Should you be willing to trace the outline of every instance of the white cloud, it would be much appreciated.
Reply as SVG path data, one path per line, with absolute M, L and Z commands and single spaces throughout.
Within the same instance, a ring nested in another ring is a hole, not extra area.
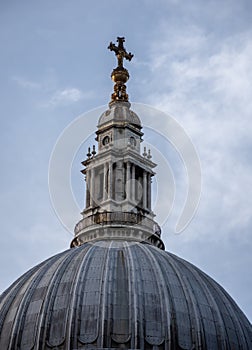
M 17 83 L 20 87 L 32 89 L 36 89 L 41 88 L 41 84 L 38 83 L 27 79 L 22 77 L 17 76 L 13 76 L 15 77 L 12 77 L 12 80 Z
M 50 107 L 63 106 L 71 104 L 79 101 L 83 99 L 87 99 L 92 97 L 94 93 L 90 92 L 84 92 L 79 89 L 75 87 L 63 88 L 58 88 L 57 78 L 55 81 L 54 72 L 49 72 L 46 77 L 40 82 L 36 82 L 26 78 L 18 76 L 15 76 L 11 78 L 18 86 L 25 89 L 29 89 L 33 91 L 39 89 L 40 94 L 40 98 L 46 100 L 46 102 L 39 103 L 39 106 L 46 107 Z
M 90 93 L 85 93 L 80 90 L 77 88 L 67 88 L 65 89 L 56 91 L 50 100 L 47 105 L 50 106 L 56 106 L 69 104 L 77 102 L 83 99 L 90 98 L 92 94 L 89 92 Z

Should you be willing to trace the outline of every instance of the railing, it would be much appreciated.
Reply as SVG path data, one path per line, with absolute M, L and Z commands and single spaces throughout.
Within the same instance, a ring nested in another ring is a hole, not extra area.
M 103 225 L 101 226 L 110 225 L 116 225 L 114 224 L 123 225 L 141 225 L 149 229 L 151 229 L 154 234 L 160 237 L 161 233 L 161 229 L 159 225 L 153 220 L 148 218 L 142 214 L 138 213 L 120 212 L 103 212 L 101 213 L 96 213 L 89 216 L 79 221 L 75 227 L 75 234 L 79 233 L 79 232 L 88 227 L 95 225 Z

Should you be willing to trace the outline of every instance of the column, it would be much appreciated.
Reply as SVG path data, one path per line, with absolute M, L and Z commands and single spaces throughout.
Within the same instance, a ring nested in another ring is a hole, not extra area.
M 113 176 L 113 169 L 112 162 L 110 162 L 109 165 L 108 183 L 108 199 L 112 199 L 112 192 Z
M 129 201 L 130 200 L 131 188 L 130 173 L 130 162 L 127 162 L 126 169 L 126 197 Z
M 95 178 L 94 173 L 94 168 L 91 168 L 90 171 L 90 194 L 91 206 L 93 207 L 95 204 L 95 186 L 94 182 Z
M 147 203 L 147 174 L 145 170 L 143 172 L 143 208 L 146 209 Z
M 131 182 L 132 180 L 131 191 L 131 198 L 133 201 L 134 203 L 135 201 L 135 188 L 136 184 L 135 173 L 135 166 L 136 165 L 132 164 L 132 178 Z
M 106 186 L 107 182 L 107 176 L 108 168 L 108 164 L 106 163 L 104 163 L 104 170 L 103 185 L 103 201 L 105 201 L 107 199 L 108 195 L 108 186 Z
M 86 208 L 90 207 L 90 170 L 87 170 L 86 173 Z
M 148 177 L 147 192 L 147 206 L 150 211 L 151 211 L 151 175 L 152 174 L 148 173 Z

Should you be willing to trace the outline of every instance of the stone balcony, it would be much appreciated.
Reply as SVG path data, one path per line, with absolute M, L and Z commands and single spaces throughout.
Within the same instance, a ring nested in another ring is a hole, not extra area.
M 88 241 L 97 241 L 100 239 L 121 239 L 141 242 L 145 241 L 154 245 L 164 250 L 164 245 L 160 237 L 161 235 L 161 227 L 153 220 L 140 213 L 122 212 L 98 212 L 84 218 L 77 223 L 74 230 L 75 236 L 71 244 L 71 247 L 80 245 Z

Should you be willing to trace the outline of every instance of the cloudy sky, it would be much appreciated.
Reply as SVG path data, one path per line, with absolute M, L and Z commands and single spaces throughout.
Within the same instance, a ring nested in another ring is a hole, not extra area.
M 234 298 L 251 321 L 252 317 L 251 271 L 252 261 L 252 163 L 251 159 L 252 149 L 252 3 L 248 0 L 199 1 L 161 0 L 118 1 L 110 0 L 97 2 L 76 0 L 12 1 L 0 2 L 0 38 L 1 42 L 0 87 L 1 93 L 0 116 L 1 172 L 0 176 L 1 200 L 0 291 L 4 290 L 9 284 L 29 268 L 48 257 L 68 248 L 73 235 L 63 227 L 52 206 L 48 186 L 48 173 L 49 161 L 56 141 L 65 128 L 80 115 L 108 103 L 112 89 L 110 74 L 115 65 L 115 58 L 107 48 L 109 41 L 115 41 L 117 36 L 126 36 L 126 48 L 135 55 L 131 63 L 126 64 L 131 76 L 128 86 L 131 101 L 152 106 L 165 113 L 152 124 L 145 115 L 139 115 L 145 125 L 154 128 L 154 133 L 146 129 L 146 141 L 159 147 L 157 154 L 161 160 L 156 172 L 164 192 L 169 193 L 169 181 L 165 182 L 164 163 L 168 161 L 176 188 L 174 204 L 168 220 L 163 226 L 163 237 L 168 250 L 195 264 L 219 282 Z M 158 132 L 169 133 L 170 119 L 164 115 L 173 116 L 189 136 L 199 155 L 202 172 L 202 185 L 201 200 L 195 217 L 182 233 L 176 235 L 174 228 L 185 199 L 187 186 L 185 170 L 178 154 L 159 140 Z M 84 187 L 80 172 L 80 160 L 86 158 L 82 147 L 73 158 L 71 173 L 71 185 L 78 204 L 81 209 L 84 199 Z M 95 130 L 99 112 L 87 114 L 83 130 L 83 139 L 93 140 L 89 130 Z M 161 191 L 155 208 L 157 219 L 161 221 L 170 207 Z

